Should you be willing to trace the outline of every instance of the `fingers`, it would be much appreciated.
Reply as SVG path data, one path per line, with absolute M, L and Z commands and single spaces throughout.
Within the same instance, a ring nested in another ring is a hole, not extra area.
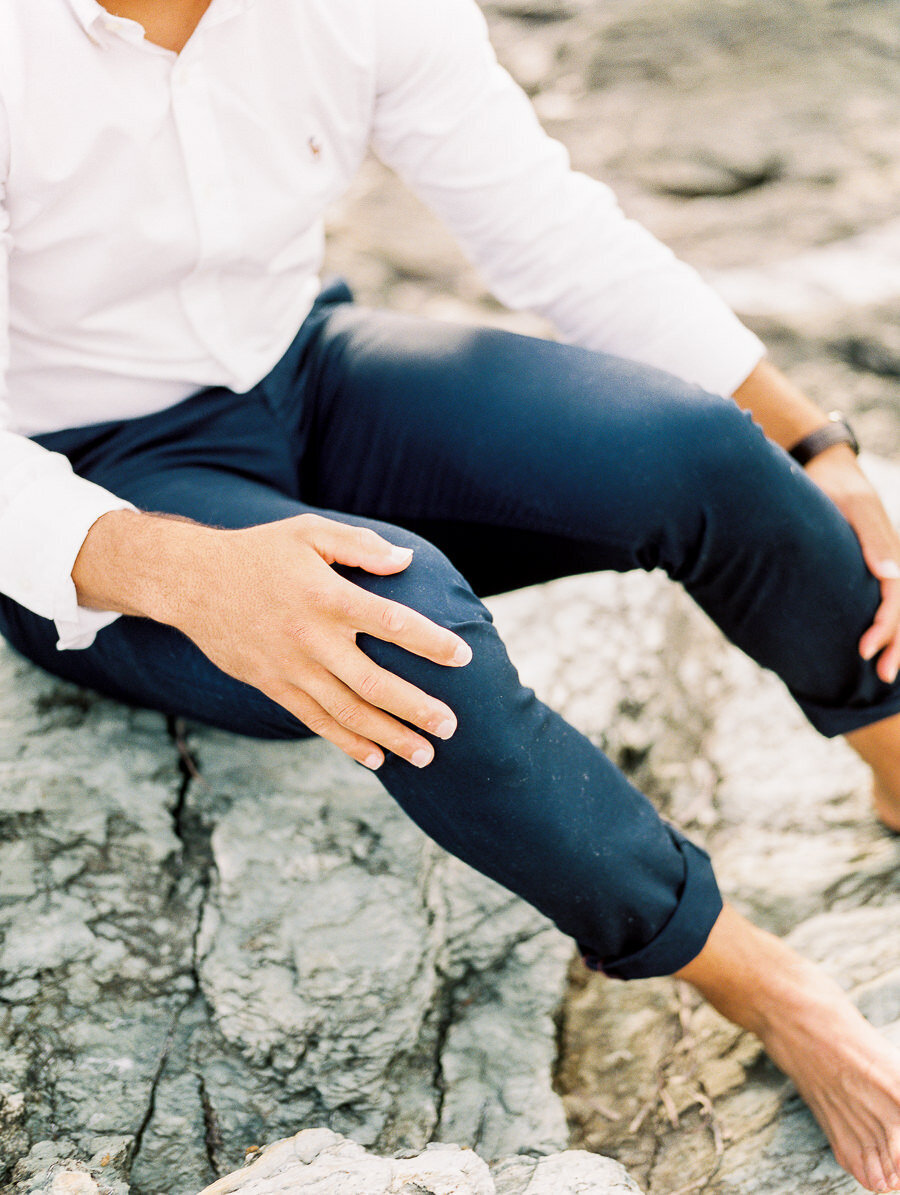
M 304 526 L 304 534 L 307 541 L 327 562 L 362 568 L 377 575 L 386 575 L 400 571 L 408 565 L 412 558 L 413 550 L 391 544 L 371 528 L 347 524 L 318 515 L 306 514 L 297 517 L 296 521 Z
M 433 761 L 435 752 L 432 743 L 415 729 L 403 724 L 384 710 L 363 699 L 360 695 L 325 668 L 307 682 L 317 702 L 343 728 L 380 746 L 417 767 L 425 767 Z M 449 738 L 457 724 L 450 711 L 442 707 L 442 722 L 446 727 L 444 737 Z M 412 686 L 406 686 L 396 678 L 390 679 L 397 683 L 389 688 L 402 686 L 416 692 Z
M 375 744 L 343 726 L 306 693 L 296 689 L 283 688 L 271 691 L 267 695 L 284 707 L 315 734 L 331 742 L 351 758 L 374 771 L 384 763 L 384 754 Z
M 396 645 L 438 664 L 457 667 L 466 665 L 472 658 L 471 648 L 460 636 L 436 624 L 418 612 L 398 602 L 380 598 L 355 587 L 357 595 L 353 612 L 354 621 L 360 631 Z
M 402 604 L 378 597 L 349 582 L 343 582 L 335 595 L 336 614 L 357 632 L 361 631 L 402 647 L 433 662 L 447 666 L 463 666 L 471 660 L 471 650 L 463 639 Z M 412 560 L 412 550 L 395 547 L 371 529 L 344 524 L 321 516 L 309 514 L 296 517 L 295 523 L 303 525 L 305 538 L 327 562 L 363 568 L 380 576 L 401 571 Z
M 456 717 L 447 705 L 375 663 L 357 645 L 357 636 L 363 632 L 440 665 L 457 667 L 469 663 L 473 652 L 461 637 L 401 603 L 380 597 L 338 574 L 328 565 L 338 563 L 387 575 L 407 567 L 412 551 L 396 548 L 369 528 L 352 526 L 316 515 L 303 515 L 275 526 L 300 548 L 279 584 L 270 584 L 269 604 L 278 614 L 262 623 L 267 650 L 251 663 L 256 676 L 265 678 L 265 691 L 313 730 L 367 766 L 378 767 L 384 749 L 422 768 L 434 759 L 434 746 L 423 733 L 448 740 L 456 729 Z M 264 561 L 273 531 L 255 531 L 256 540 L 263 539 Z
M 383 748 L 419 768 L 427 766 L 434 759 L 434 748 L 429 740 L 387 713 L 366 701 L 324 667 L 316 667 L 307 673 L 304 691 L 292 686 L 284 686 L 276 693 L 270 694 L 314 732 L 334 743 L 356 760 L 373 769 L 383 764 Z M 449 737 L 455 727 L 455 721 L 447 708 L 441 707 L 450 716 L 443 719 L 453 728 L 443 737 Z M 404 686 L 416 693 L 412 686 Z
M 445 741 L 456 731 L 456 718 L 449 706 L 371 660 L 356 644 L 356 635 L 362 631 L 440 664 L 460 666 L 470 662 L 473 652 L 463 639 L 400 603 L 376 597 L 352 583 L 341 581 L 332 615 L 341 627 L 340 633 L 320 636 L 315 643 L 307 642 L 308 662 L 303 684 L 317 702 L 338 724 L 402 757 L 415 766 L 424 767 L 435 757 L 432 743 L 416 731 L 417 727 Z
M 887 683 L 893 683 L 900 669 L 900 581 L 882 581 L 883 599 L 877 611 L 872 625 L 863 636 L 859 645 L 860 655 L 868 661 L 881 652 L 876 669 L 878 676 Z
M 347 689 L 369 706 L 396 716 L 444 740 L 448 739 L 455 733 L 457 722 L 454 713 L 447 705 L 387 670 L 378 666 L 358 648 L 354 648 L 352 660 L 344 668 L 332 670 L 344 681 Z
M 432 761 L 434 752 L 430 742 L 395 718 L 427 732 L 442 740 L 449 740 L 457 729 L 457 718 L 447 705 L 375 663 L 354 645 L 348 655 L 330 664 L 316 691 L 317 700 L 343 724 L 366 736 L 420 767 Z
M 885 683 L 893 683 L 900 669 L 900 540 L 874 490 L 846 513 L 860 542 L 867 567 L 881 584 L 882 600 L 871 626 L 861 638 L 859 646 L 860 655 L 868 661 L 880 653 L 876 669 L 878 675 Z
M 881 584 L 882 600 L 872 625 L 859 641 L 859 652 L 864 659 L 870 660 L 880 653 L 876 669 L 878 676 L 887 683 L 893 683 L 900 668 L 900 539 L 876 491 L 852 457 L 848 460 L 845 456 L 826 458 L 829 454 L 823 454 L 811 463 L 807 471 L 825 493 L 829 495 L 851 525 L 859 541 L 867 567 Z
M 893 559 L 887 559 L 878 562 L 870 568 L 874 576 L 880 580 L 893 580 L 900 579 L 900 563 Z

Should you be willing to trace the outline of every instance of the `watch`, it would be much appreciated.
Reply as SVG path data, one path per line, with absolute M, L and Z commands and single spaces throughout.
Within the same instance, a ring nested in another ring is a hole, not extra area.
M 860 445 L 851 427 L 841 412 L 833 411 L 828 414 L 828 423 L 799 440 L 787 451 L 802 467 L 826 449 L 838 444 L 847 444 L 857 456 L 860 451 Z

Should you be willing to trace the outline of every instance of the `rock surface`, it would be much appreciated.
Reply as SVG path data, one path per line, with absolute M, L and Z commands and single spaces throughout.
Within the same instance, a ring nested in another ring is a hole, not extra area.
M 571 946 L 534 911 L 439 852 L 386 798 L 375 779 L 323 744 L 259 744 L 203 731 L 192 740 L 188 775 L 179 775 L 177 750 L 160 718 L 125 711 L 44 678 L 4 650 L 0 656 L 0 780 L 4 811 L 0 852 L 0 1071 L 6 1080 L 5 1117 L 18 1148 L 62 1135 L 86 1158 L 101 1133 L 131 1137 L 130 1177 L 135 1191 L 187 1195 L 240 1162 L 246 1149 L 312 1125 L 330 1125 L 380 1149 L 419 1148 L 434 1137 L 457 1137 L 495 1157 L 527 1148 L 554 1150 L 566 1145 L 566 1118 L 550 1083 L 555 1054 L 554 1020 Z
M 599 1195 L 640 1195 L 639 1189 L 618 1163 L 583 1151 L 569 1151 L 546 1158 L 511 1157 L 489 1167 L 473 1151 L 450 1145 L 433 1145 L 419 1154 L 394 1158 L 377 1158 L 350 1141 L 326 1130 L 308 1130 L 268 1148 L 244 1170 L 223 1178 L 205 1190 L 201 1195 L 270 1195 L 312 1189 L 324 1195 L 353 1191 L 355 1195 L 574 1195 L 588 1190 Z
M 454 1189 L 510 1195 L 634 1189 L 602 1160 L 565 1152 L 567 1110 L 573 1143 L 618 1157 L 650 1195 L 848 1194 L 860 1189 L 839 1171 L 810 1116 L 751 1041 L 667 979 L 623 986 L 573 969 L 558 1045 L 555 1019 L 571 949 L 541 918 L 431 847 L 384 798 L 375 780 L 320 743 L 288 748 L 175 727 L 48 680 L 0 648 L 0 1191 L 84 1195 L 194 1195 L 267 1144 L 306 1128 L 342 1132 L 367 1175 L 404 1175 L 386 1156 L 450 1139 L 480 1152 L 426 1151 L 408 1170 L 436 1162 L 470 1168 Z M 575 164 L 612 182 L 627 208 L 712 278 L 771 344 L 775 358 L 823 404 L 851 410 L 866 447 L 885 456 L 900 453 L 900 247 L 896 215 L 900 3 L 749 0 L 711 7 L 696 0 L 498 0 L 485 6 L 502 59 L 531 92 L 544 122 L 571 146 Z M 724 890 L 740 907 L 826 965 L 872 1019 L 896 1036 L 900 1022 L 899 843 L 870 819 L 863 770 L 841 743 L 826 743 L 806 726 L 775 679 L 759 674 L 659 577 L 586 577 L 495 600 L 496 618 L 525 679 L 619 760 L 670 817 L 711 848 Z M 348 274 L 363 301 L 541 332 L 540 320 L 499 311 L 441 227 L 372 160 L 332 219 L 331 268 Z M 871 469 L 900 519 L 900 469 L 873 459 Z
M 207 1187 L 200 1195 L 287 1195 L 296 1191 L 315 1191 L 317 1195 L 435 1195 L 576 1195 L 589 1190 L 595 1195 L 640 1195 L 639 1189 L 619 1163 L 584 1151 L 568 1151 L 545 1158 L 513 1156 L 488 1167 L 473 1151 L 450 1145 L 432 1145 L 420 1153 L 394 1158 L 377 1157 L 360 1146 L 326 1129 L 310 1129 L 270 1146 L 251 1157 L 247 1166 Z M 16 1189 L 34 1195 L 127 1195 L 128 1188 L 117 1176 L 123 1160 L 123 1142 L 110 1141 L 86 1163 L 64 1157 L 73 1150 L 67 1143 L 37 1146 L 18 1167 Z

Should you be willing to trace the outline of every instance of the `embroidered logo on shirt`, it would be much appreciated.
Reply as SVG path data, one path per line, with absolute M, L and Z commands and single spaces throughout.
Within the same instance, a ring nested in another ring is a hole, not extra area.
M 320 161 L 322 152 L 322 147 L 321 143 L 315 135 L 310 135 L 307 142 L 311 155 L 315 161 Z

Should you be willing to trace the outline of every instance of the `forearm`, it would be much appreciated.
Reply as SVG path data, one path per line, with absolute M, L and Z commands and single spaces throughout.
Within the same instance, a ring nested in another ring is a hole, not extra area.
M 790 448 L 801 439 L 824 425 L 827 421 L 824 413 L 793 384 L 785 375 L 767 360 L 763 360 L 754 369 L 743 383 L 738 387 L 733 396 L 738 405 L 750 412 L 769 438 L 785 448 Z
M 189 521 L 169 516 L 122 510 L 103 515 L 91 527 L 71 571 L 81 606 L 150 618 L 176 626 L 195 598 L 198 589 L 215 570 L 218 546 L 224 533 Z

